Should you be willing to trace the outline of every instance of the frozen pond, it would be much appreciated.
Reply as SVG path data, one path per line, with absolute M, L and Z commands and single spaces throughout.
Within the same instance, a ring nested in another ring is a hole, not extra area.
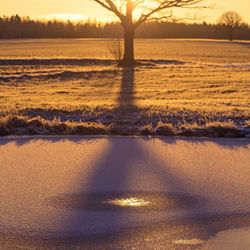
M 14 139 L 4 138 L 0 140 L 0 172 L 1 180 L 0 227 L 2 232 L 10 231 L 25 234 L 31 232 L 41 235 L 72 235 L 79 233 L 83 235 L 114 231 L 133 226 L 142 226 L 148 223 L 154 223 L 169 219 L 182 219 L 200 216 L 221 215 L 236 213 L 249 213 L 250 202 L 249 198 L 250 182 L 250 154 L 249 139 L 236 139 L 232 140 L 222 139 L 213 140 L 203 139 L 172 139 L 160 137 L 155 138 L 141 137 L 46 137 L 44 138 L 20 138 Z
M 34 137 L 25 138 L 1 138 L 0 143 L 0 186 L 1 190 L 0 207 L 0 242 L 3 249 L 12 249 L 22 247 L 41 249 L 97 249 L 123 249 L 125 245 L 130 249 L 143 246 L 144 249 L 173 249 L 186 246 L 191 250 L 201 246 L 205 249 L 248 249 L 249 244 L 250 206 L 249 194 L 250 186 L 250 141 L 246 139 L 173 139 L 161 137 Z

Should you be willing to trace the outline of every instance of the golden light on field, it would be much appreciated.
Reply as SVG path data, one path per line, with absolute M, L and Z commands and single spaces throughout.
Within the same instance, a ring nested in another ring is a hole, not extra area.
M 137 207 L 146 206 L 150 204 L 150 202 L 140 198 L 135 197 L 131 197 L 129 198 L 125 198 L 109 200 L 104 202 L 104 203 L 118 206 L 127 207 Z

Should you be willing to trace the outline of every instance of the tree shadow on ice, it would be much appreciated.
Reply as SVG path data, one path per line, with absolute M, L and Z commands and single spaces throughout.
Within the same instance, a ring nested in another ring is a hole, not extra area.
M 186 193 L 188 188 L 168 166 L 159 161 L 153 153 L 146 150 L 143 146 L 149 138 L 123 137 L 113 137 L 107 140 L 108 149 L 105 155 L 101 157 L 97 155 L 97 163 L 91 167 L 92 173 L 81 177 L 83 185 L 82 184 L 81 192 L 64 194 L 57 197 L 50 197 L 51 201 L 50 206 L 54 206 L 57 209 L 64 209 L 70 212 L 68 217 L 64 217 L 62 223 L 60 230 L 63 234 L 55 239 L 52 238 L 49 244 L 58 246 L 62 246 L 61 249 L 67 249 L 71 247 L 80 247 L 87 243 L 86 249 L 92 244 L 100 247 L 109 244 L 106 249 L 115 249 L 116 244 L 123 241 L 126 233 L 124 231 L 126 227 L 137 227 L 135 233 L 145 228 L 138 219 L 142 215 L 149 217 L 151 216 L 150 212 L 165 211 L 173 211 L 181 209 L 184 216 L 188 216 L 190 210 L 195 207 L 204 205 L 206 201 L 199 197 L 194 197 Z M 133 88 L 134 89 L 134 69 L 124 69 L 121 82 L 121 88 L 120 95 L 118 99 L 118 107 L 123 109 L 121 116 L 124 123 L 130 118 L 130 114 L 126 113 L 127 109 L 134 108 Z M 203 228 L 194 220 L 193 225 L 196 225 L 195 235 L 202 231 L 206 235 L 210 235 L 212 231 Z M 168 219 L 163 219 L 167 227 L 171 229 L 175 225 L 175 221 L 168 221 Z M 155 230 L 163 222 L 153 218 L 148 224 L 152 224 L 156 225 Z M 136 234 L 130 234 L 131 238 L 137 238 Z M 78 143 L 82 140 L 68 139 Z M 150 227 L 146 236 L 151 235 Z M 175 138 L 170 142 L 175 143 Z
M 205 201 L 200 197 L 194 197 L 185 193 L 187 189 L 174 173 L 173 174 L 167 166 L 163 167 L 151 152 L 147 152 L 143 147 L 148 138 L 124 137 L 113 137 L 108 139 L 108 146 L 106 155 L 98 160 L 98 163 L 92 167 L 92 174 L 89 175 L 87 181 L 82 182 L 86 184 L 82 187 L 83 191 L 79 193 L 65 194 L 61 196 L 54 197 L 51 204 L 56 207 L 67 209 L 77 209 L 75 214 L 67 218 L 61 230 L 73 229 L 67 240 L 69 245 L 73 244 L 77 244 L 82 241 L 86 241 L 86 235 L 97 235 L 105 233 L 118 232 L 127 226 L 131 226 L 135 222 L 140 224 L 140 215 L 152 211 L 171 211 L 181 209 L 184 214 L 194 207 L 203 205 Z M 134 69 L 123 69 L 120 94 L 118 100 L 118 108 L 122 110 L 121 117 L 124 123 L 131 118 L 129 113 L 130 109 L 134 107 L 133 97 L 134 81 Z M 116 242 L 120 240 L 118 236 L 109 238 L 109 243 Z
M 114 137 L 109 139 L 109 145 L 107 154 L 92 168 L 93 172 L 88 178 L 87 184 L 82 188 L 83 192 L 75 194 L 66 194 L 62 197 L 58 197 L 54 200 L 55 206 L 78 209 L 82 213 L 77 213 L 66 221 L 66 228 L 71 228 L 73 227 L 78 238 L 73 236 L 68 238 L 67 244 L 81 244 L 87 240 L 86 234 L 90 235 L 93 241 L 97 241 L 97 235 L 109 234 L 108 241 L 111 245 L 122 240 L 123 235 L 113 233 L 124 229 L 124 225 L 131 226 L 136 221 L 139 214 L 148 213 L 151 211 L 168 211 L 181 210 L 184 216 L 189 216 L 191 210 L 195 207 L 199 207 L 205 205 L 206 201 L 201 197 L 194 197 L 186 193 L 189 189 L 178 177 L 176 173 L 162 162 L 158 160 L 152 152 L 148 152 L 143 146 L 148 138 Z M 131 111 L 135 107 L 134 100 L 134 68 L 125 68 L 122 74 L 120 94 L 118 98 L 118 108 L 120 111 L 120 119 L 116 123 L 125 124 L 132 118 Z M 201 229 L 204 235 L 211 235 L 211 229 L 200 228 L 200 218 L 197 222 L 193 221 L 193 226 L 196 225 L 196 232 L 197 234 Z M 176 139 L 163 139 L 167 143 L 175 143 Z M 217 142 L 225 146 L 231 145 L 223 141 Z M 196 215 L 192 215 L 194 219 Z
M 152 211 L 172 211 L 176 209 L 181 209 L 184 213 L 194 207 L 201 206 L 205 201 L 198 197 L 193 197 L 185 193 L 186 188 L 173 173 L 169 172 L 167 167 L 163 168 L 152 155 L 150 157 L 140 144 L 145 143 L 143 138 L 138 142 L 138 138 L 131 138 L 127 137 L 123 138 L 118 137 L 109 139 L 109 147 L 106 156 L 101 158 L 96 165 L 92 167 L 93 173 L 88 175 L 87 183 L 82 188 L 83 192 L 61 195 L 63 196 L 53 197 L 51 205 L 57 208 L 70 209 L 76 209 L 76 213 L 71 217 L 67 218 L 64 225 L 61 229 L 71 236 L 70 244 L 78 241 L 80 236 L 93 235 L 107 233 L 116 232 L 132 224 L 137 221 L 137 215 L 132 213 L 140 214 Z M 73 232 L 67 232 L 70 228 Z M 120 240 L 118 239 L 111 239 L 114 241 Z
M 66 209 L 77 209 L 75 215 L 68 218 L 61 230 L 74 229 L 67 237 L 60 237 L 56 239 L 65 246 L 88 246 L 92 245 L 96 247 L 105 246 L 110 249 L 116 249 L 117 245 L 125 244 L 133 239 L 135 243 L 141 241 L 142 244 L 142 238 L 149 238 L 155 234 L 161 234 L 165 232 L 175 239 L 179 237 L 196 238 L 205 240 L 216 234 L 218 231 L 245 226 L 249 226 L 249 221 L 245 218 L 249 219 L 249 214 L 205 215 L 194 212 L 195 210 L 203 207 L 208 202 L 202 197 L 190 195 L 190 189 L 185 182 L 181 181 L 173 169 L 157 159 L 154 153 L 147 151 L 143 146 L 146 142 L 146 138 L 120 137 L 114 137 L 109 140 L 109 146 L 107 154 L 103 157 L 99 159 L 96 165 L 92 167 L 93 172 L 88 176 L 87 184 L 82 187 L 83 192 L 67 194 L 59 197 L 54 197 L 53 204 L 56 207 Z M 166 212 L 164 217 L 157 218 L 153 215 L 159 212 Z M 167 217 L 173 212 L 180 212 L 182 218 L 173 216 Z M 144 222 L 145 217 L 150 220 Z

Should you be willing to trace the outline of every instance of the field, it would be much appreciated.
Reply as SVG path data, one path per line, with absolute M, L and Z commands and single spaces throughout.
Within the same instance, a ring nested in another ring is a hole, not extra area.
M 106 40 L 90 39 L 57 39 L 53 40 L 39 39 L 37 40 L 0 40 L 0 135 L 47 134 L 115 134 L 134 135 L 145 134 L 226 137 L 249 137 L 250 131 L 250 94 L 250 42 L 232 42 L 209 40 L 160 40 L 139 39 L 135 41 L 136 58 L 144 64 L 134 68 L 118 68 L 108 50 L 110 42 Z

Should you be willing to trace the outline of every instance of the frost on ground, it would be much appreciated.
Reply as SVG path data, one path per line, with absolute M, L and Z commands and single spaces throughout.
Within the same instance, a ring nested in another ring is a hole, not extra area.
M 41 59 L 0 59 L 0 135 L 67 134 L 111 134 L 134 135 L 168 135 L 223 137 L 250 137 L 250 110 L 249 106 L 250 74 L 250 58 L 246 53 L 250 48 L 237 43 L 227 44 L 217 42 L 193 41 L 176 41 L 172 45 L 168 41 L 170 48 L 164 59 L 169 56 L 169 60 L 161 60 L 159 56 L 155 56 L 155 60 L 147 59 L 152 51 L 141 61 L 142 65 L 133 69 L 116 67 L 113 60 L 105 59 Z M 140 43 L 146 42 L 142 40 L 136 43 L 137 48 L 140 53 Z M 164 43 L 161 40 L 158 45 L 163 47 Z M 196 55 L 193 51 L 199 52 L 199 59 Z M 181 48 L 182 56 L 177 53 Z M 147 47 L 144 43 L 142 48 Z

